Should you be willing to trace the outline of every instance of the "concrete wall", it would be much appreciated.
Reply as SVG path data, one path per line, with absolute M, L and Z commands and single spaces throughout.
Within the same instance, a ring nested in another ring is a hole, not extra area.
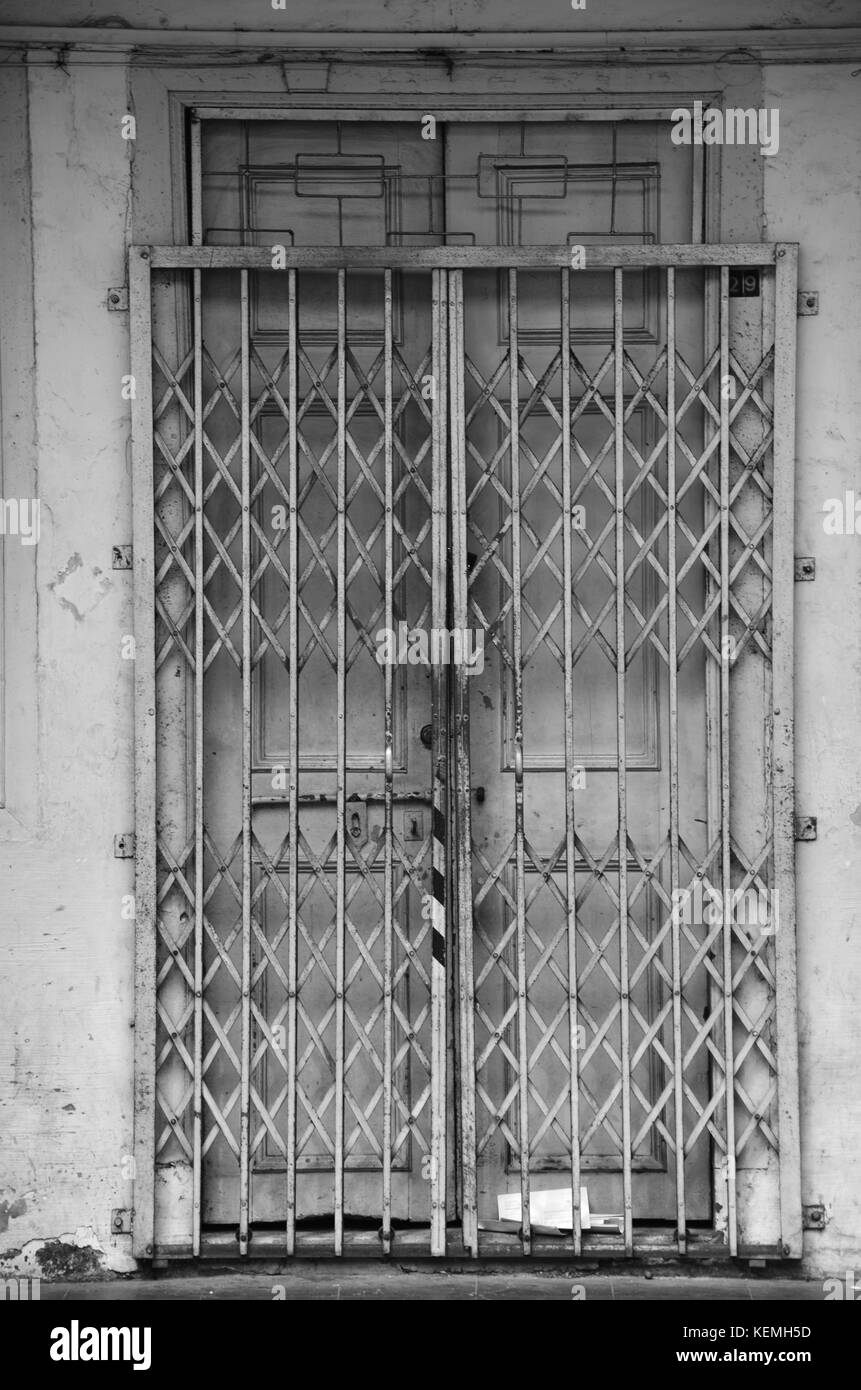
M 861 1171 L 855 1157 L 861 1135 L 861 1088 L 858 1075 L 861 984 L 861 772 L 857 732 L 861 724 L 861 535 L 825 535 L 823 503 L 854 488 L 861 498 L 861 148 L 861 79 L 848 67 L 772 67 L 765 72 L 765 103 L 780 108 L 780 158 L 765 162 L 765 202 L 768 238 L 800 241 L 799 285 L 820 292 L 820 316 L 798 319 L 798 364 L 796 553 L 817 558 L 816 582 L 796 586 L 797 811 L 818 816 L 818 842 L 798 845 L 798 950 L 803 1202 L 826 1204 L 826 1230 L 806 1233 L 806 1252 L 812 1270 L 858 1269 L 861 1256 Z
M 19 221 L 19 233 L 31 243 L 33 272 L 32 327 L 35 356 L 33 426 L 41 510 L 41 540 L 35 548 L 37 585 L 36 747 L 7 742 L 11 784 L 30 779 L 37 788 L 36 804 L 21 811 L 13 793 L 7 803 L 17 839 L 3 845 L 2 925 L 2 1065 L 0 1205 L 4 1248 L 25 1251 L 42 1269 L 123 1266 L 123 1248 L 108 1235 L 111 1209 L 131 1205 L 131 1184 L 123 1178 L 123 1155 L 131 1152 L 132 922 L 121 920 L 121 895 L 132 890 L 132 863 L 113 858 L 112 836 L 132 824 L 132 663 L 119 660 L 122 634 L 132 630 L 130 574 L 112 571 L 111 545 L 130 538 L 129 407 L 121 398 L 120 375 L 128 369 L 127 323 L 104 307 L 107 286 L 124 283 L 130 178 L 128 144 L 119 137 L 119 122 L 128 105 L 123 67 L 59 69 L 42 65 L 28 73 L 29 150 L 19 149 L 19 186 L 30 165 L 29 228 Z M 15 445 L 4 417 L 4 457 L 15 463 Z M 13 106 L 21 88 L 14 79 L 3 91 Z M 10 692 L 27 669 L 10 667 Z M 20 347 L 8 342 L 10 369 Z
M 408 33 L 412 30 L 459 33 L 528 29 L 534 32 L 565 32 L 573 26 L 580 30 L 695 30 L 805 27 L 852 25 L 860 23 L 856 0 L 763 0 L 723 0 L 719 8 L 709 0 L 692 0 L 684 6 L 669 0 L 586 0 L 585 9 L 574 11 L 568 0 L 533 0 L 526 13 L 518 0 L 365 0 L 361 6 L 349 6 L 326 0 L 286 0 L 285 7 L 276 11 L 271 0 L 188 0 L 180 5 L 153 6 L 146 0 L 106 0 L 102 5 L 77 0 L 0 0 L 0 24 L 44 25 L 49 27 L 118 24 L 136 29 L 170 30 L 274 30 Z
M 124 283 L 135 147 L 120 138 L 120 119 L 129 106 L 128 75 L 122 63 L 80 63 L 69 61 L 0 70 L 4 147 L 3 269 L 13 304 L 9 349 L 1 362 L 6 493 L 32 486 L 43 502 L 40 546 L 9 556 L 6 655 L 9 671 L 7 801 L 0 829 L 0 961 L 6 1005 L 0 1013 L 0 1248 L 11 1266 L 44 1271 L 130 1267 L 129 1238 L 110 1234 L 111 1210 L 131 1206 L 132 923 L 121 916 L 122 897 L 132 888 L 131 863 L 113 857 L 113 835 L 132 826 L 132 670 L 120 657 L 122 637 L 131 630 L 131 575 L 111 568 L 111 546 L 131 540 L 128 404 L 121 399 L 120 378 L 128 369 L 127 317 L 106 312 L 106 289 Z M 765 162 L 765 236 L 802 242 L 802 283 L 820 292 L 820 317 L 800 320 L 797 553 L 817 556 L 817 583 L 798 587 L 798 808 L 819 817 L 820 841 L 799 847 L 803 1200 L 827 1205 L 827 1228 L 806 1235 L 806 1264 L 811 1273 L 834 1274 L 860 1263 L 861 1178 L 854 1154 L 861 1140 L 857 1074 L 861 985 L 858 872 L 861 802 L 856 735 L 861 707 L 861 537 L 823 535 L 822 502 L 860 484 L 857 441 L 861 435 L 861 154 L 857 138 L 861 81 L 846 66 L 767 69 L 765 103 L 781 107 L 780 156 Z M 168 236 L 169 208 L 149 210 L 149 226 Z M 208 26 L 227 22 L 228 6 L 202 5 Z M 112 11 L 139 23 L 141 6 L 113 0 Z M 50 20 L 80 18 L 80 7 L 54 4 Z M 631 71 L 630 89 L 643 90 L 646 75 Z M 8 22 L 18 7 L 0 4 L 0 21 Z M 215 85 L 212 73 L 196 79 L 204 89 Z M 729 219 L 724 235 L 742 231 Z

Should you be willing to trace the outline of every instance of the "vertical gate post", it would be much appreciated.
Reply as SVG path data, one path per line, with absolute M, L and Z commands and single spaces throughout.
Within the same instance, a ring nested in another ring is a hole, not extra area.
M 289 805 L 288 852 L 287 1021 L 286 1182 L 286 1251 L 288 1256 L 295 1254 L 297 1188 L 296 1183 L 297 1079 L 298 885 L 299 704 L 298 585 L 298 378 L 297 271 L 292 267 L 288 273 L 288 369 L 289 565 L 289 628 L 288 632 L 289 696 Z
M 676 289 L 674 268 L 670 267 L 666 271 L 667 409 L 668 609 L 668 679 L 670 842 L 670 873 L 671 903 L 676 906 L 680 885 L 679 815 L 680 811 L 678 713 L 677 537 L 676 416 Z M 686 1246 L 684 1098 L 684 1057 L 682 1037 L 682 978 L 680 924 L 677 912 L 673 909 L 672 924 L 673 1061 L 674 1127 L 676 1173 L 677 1239 L 679 1253 L 684 1254 Z
M 459 666 L 454 674 L 454 768 L 455 790 L 453 823 L 456 842 L 455 871 L 457 989 L 458 1033 L 460 1052 L 457 1083 L 460 1120 L 460 1149 L 463 1243 L 471 1257 L 478 1257 L 474 1010 L 473 909 L 471 889 L 471 794 L 468 723 L 469 699 L 465 667 Z M 449 354 L 451 431 L 453 616 L 454 627 L 465 630 L 469 621 L 468 582 L 464 376 L 463 363 L 463 271 L 449 271 Z
M 625 1250 L 630 1255 L 633 1251 L 633 1217 L 631 1151 L 631 1087 L 628 934 L 628 875 L 626 687 L 625 586 L 625 511 L 624 460 L 625 449 L 623 270 L 618 267 L 614 273 L 614 336 L 615 578 L 617 735 L 618 845 L 621 1079 L 622 1118 L 623 1214 Z
M 447 872 L 447 790 L 444 779 L 447 754 L 447 683 L 444 668 L 437 663 L 431 669 L 433 722 L 432 755 L 432 805 L 431 1028 L 431 1255 L 442 1256 L 446 1254 L 446 1006 L 447 992 L 446 937 L 447 905 L 445 899 Z M 435 385 L 432 418 L 432 626 L 438 631 L 446 628 L 447 607 L 446 592 L 448 543 L 447 484 L 448 467 L 446 418 L 447 292 L 446 271 L 432 271 L 432 373 Z
M 132 407 L 133 523 L 135 669 L 135 1037 L 134 1054 L 134 1196 L 133 1255 L 144 1260 L 154 1254 L 155 1105 L 156 943 L 157 932 L 156 855 L 156 788 L 155 619 L 153 441 L 151 354 L 152 329 L 150 255 L 147 247 L 131 247 L 129 257 L 131 369 L 135 385 Z
M 242 650 L 241 669 L 242 691 L 242 921 L 241 983 L 240 1134 L 239 1254 L 247 1256 L 250 1234 L 251 1186 L 250 1148 L 251 1064 L 251 951 L 252 917 L 252 637 L 250 508 L 251 504 L 250 460 L 250 334 L 248 269 L 243 268 L 240 273 L 241 399 L 241 454 Z
M 572 604 L 573 600 L 572 512 L 571 423 L 571 272 L 566 266 L 561 273 L 561 332 L 560 337 L 563 582 L 564 714 L 567 932 L 567 967 L 570 1092 L 569 1107 L 572 1204 L 572 1232 L 575 1255 L 582 1253 L 582 1223 L 580 1205 L 581 1164 L 580 1129 L 580 1064 L 578 1002 L 575 804 L 574 790 L 575 768 Z
M 347 499 L 346 469 L 346 272 L 342 267 L 337 273 L 337 355 L 338 377 L 337 415 L 337 566 L 336 577 L 337 623 L 336 852 L 335 1075 L 334 1098 L 334 1254 L 339 1257 L 343 1252 L 345 1139 L 344 1128 L 345 1082 L 345 1058 L 346 838 L 345 834 L 347 742 L 346 715 L 346 521 Z
M 796 337 L 797 245 L 780 243 L 775 252 L 774 470 L 772 644 L 773 702 L 773 802 L 774 878 L 779 914 L 775 936 L 780 1219 L 782 1254 L 790 1259 L 802 1255 L 796 949 L 794 810 L 794 728 L 793 683 L 795 420 L 795 343 Z
M 382 1197 L 382 1242 L 384 1254 L 391 1254 L 393 1057 L 393 950 L 394 946 L 393 893 L 393 670 L 391 661 L 384 664 L 384 895 L 383 1030 Z M 384 273 L 384 466 L 385 629 L 390 633 L 394 627 L 393 602 L 393 305 L 392 273 L 388 268 Z
M 720 402 L 719 477 L 720 507 L 719 544 L 720 608 L 720 791 L 721 884 L 723 913 L 722 944 L 722 968 L 723 1048 L 726 1110 L 726 1185 L 729 1253 L 732 1258 L 737 1252 L 736 1143 L 735 1132 L 735 1082 L 732 949 L 733 931 L 730 819 L 731 812 L 730 791 L 730 559 L 729 548 L 731 500 L 730 479 L 729 397 L 722 389 Z M 720 269 L 719 313 L 719 378 L 722 384 L 729 376 L 729 268 L 724 264 Z

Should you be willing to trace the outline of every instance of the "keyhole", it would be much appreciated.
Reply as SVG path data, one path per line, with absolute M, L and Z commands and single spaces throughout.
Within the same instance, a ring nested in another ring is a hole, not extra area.
M 351 816 L 350 829 L 350 833 L 352 837 L 358 839 L 361 835 L 361 826 L 359 816 L 357 812 L 353 812 Z
M 414 838 L 418 836 L 418 822 L 416 817 L 411 817 L 411 834 Z

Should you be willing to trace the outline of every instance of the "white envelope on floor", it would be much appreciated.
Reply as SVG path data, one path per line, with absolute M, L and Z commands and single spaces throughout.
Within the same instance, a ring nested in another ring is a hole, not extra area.
M 531 1192 L 529 1206 L 531 1224 L 554 1227 L 560 1229 L 573 1229 L 572 1189 L 568 1188 Z M 521 1193 L 498 1194 L 498 1219 L 521 1222 L 522 1207 Z M 580 1199 L 581 1229 L 586 1230 L 591 1229 L 591 1224 L 587 1188 L 580 1186 Z

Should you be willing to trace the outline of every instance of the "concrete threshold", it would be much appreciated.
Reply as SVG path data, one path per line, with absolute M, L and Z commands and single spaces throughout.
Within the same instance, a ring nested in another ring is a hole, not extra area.
M 584 1275 L 565 1267 L 523 1271 L 447 1267 L 343 1265 L 327 1261 L 308 1261 L 284 1271 L 239 1273 L 231 1271 L 121 1278 L 102 1281 L 69 1281 L 41 1284 L 42 1301 L 86 1302 L 191 1301 L 555 1301 L 768 1302 L 823 1301 L 823 1282 L 798 1278 L 620 1275 Z

